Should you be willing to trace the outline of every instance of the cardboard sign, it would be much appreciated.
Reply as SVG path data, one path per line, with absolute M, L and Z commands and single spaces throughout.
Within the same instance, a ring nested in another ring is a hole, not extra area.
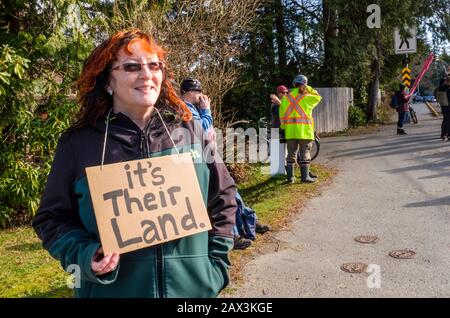
M 212 229 L 203 200 L 190 153 L 179 154 L 104 165 L 102 171 L 100 166 L 86 168 L 87 177 L 102 246 L 105 254 L 116 251 L 122 253 L 128 252 L 184 237 Z

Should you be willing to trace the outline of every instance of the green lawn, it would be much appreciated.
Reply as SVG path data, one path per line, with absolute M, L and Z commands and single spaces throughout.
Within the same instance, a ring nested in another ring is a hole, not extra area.
M 72 297 L 72 290 L 67 287 L 66 282 L 70 275 L 63 271 L 59 263 L 50 256 L 42 247 L 41 242 L 37 237 L 34 231 L 28 227 L 22 227 L 1 231 L 0 234 L 0 297 Z
M 59 262 L 55 260 L 42 248 L 41 243 L 32 229 L 28 227 L 21 227 L 0 231 L 0 297 L 72 297 L 73 291 L 67 287 L 66 281 L 70 276 L 61 269 Z M 330 179 L 333 172 L 326 167 L 314 165 L 312 170 L 319 175 L 321 181 L 316 184 L 298 184 L 290 185 L 286 184 L 284 176 L 272 178 L 264 172 L 269 167 L 260 165 L 255 165 L 251 168 L 249 180 L 239 185 L 239 191 L 246 205 L 255 210 L 261 222 L 269 224 L 275 229 L 279 229 L 289 220 L 289 216 L 298 210 L 306 199 L 318 193 L 319 186 Z M 241 256 L 243 251 L 233 251 L 231 256 L 235 267 L 239 265 Z
M 328 181 L 333 173 L 333 171 L 326 167 L 318 165 L 312 165 L 311 171 L 315 173 L 319 176 L 319 182 L 312 184 L 303 184 L 299 182 L 292 184 L 286 184 L 286 177 L 281 175 L 272 178 L 269 174 L 264 173 L 263 169 L 268 167 L 262 166 L 255 166 L 253 167 L 248 181 L 239 185 L 238 190 L 244 200 L 245 204 L 253 209 L 262 223 L 267 223 L 271 225 L 276 229 L 285 224 L 290 213 L 295 213 L 303 204 L 306 199 L 318 193 L 318 187 Z M 300 179 L 300 173 L 298 167 L 295 172 L 298 182 Z

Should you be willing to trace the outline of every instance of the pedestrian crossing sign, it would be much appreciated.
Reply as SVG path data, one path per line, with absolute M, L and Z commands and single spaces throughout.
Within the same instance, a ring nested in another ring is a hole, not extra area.
M 417 50 L 416 32 L 416 28 L 414 26 L 412 27 L 407 27 L 406 30 L 409 35 L 410 36 L 405 36 L 401 34 L 398 28 L 396 28 L 394 32 L 395 44 L 395 54 L 402 54 L 415 53 Z

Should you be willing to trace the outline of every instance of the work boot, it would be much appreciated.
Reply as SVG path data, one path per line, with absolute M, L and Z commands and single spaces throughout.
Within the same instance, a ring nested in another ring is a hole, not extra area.
M 309 164 L 307 165 L 300 165 L 301 175 L 301 182 L 304 183 L 312 183 L 316 182 L 317 179 L 314 179 L 309 176 L 309 172 L 310 166 Z
M 406 135 L 407 133 L 403 130 L 405 129 L 402 129 L 398 128 L 397 131 L 397 135 Z
M 255 229 L 256 233 L 261 234 L 267 233 L 266 232 L 271 230 L 270 226 L 263 224 L 262 224 L 257 221 L 255 227 Z
M 314 179 L 318 179 L 318 176 L 314 174 L 310 171 L 309 174 L 310 177 Z
M 287 175 L 287 179 L 288 183 L 292 183 L 291 184 L 295 183 L 294 168 L 292 165 L 288 165 L 290 166 L 285 166 L 286 171 Z
M 237 236 L 234 236 L 234 244 L 233 249 L 238 250 L 242 250 L 247 248 L 251 245 L 252 241 L 249 239 L 247 239 L 239 235 L 235 235 Z

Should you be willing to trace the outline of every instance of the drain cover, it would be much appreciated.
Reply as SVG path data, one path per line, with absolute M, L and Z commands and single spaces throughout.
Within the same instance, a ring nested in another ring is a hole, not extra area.
M 399 259 L 409 259 L 413 258 L 416 254 L 417 253 L 411 250 L 403 249 L 401 250 L 396 250 L 389 253 L 389 256 Z
M 354 238 L 355 241 L 361 243 L 371 243 L 373 244 L 377 242 L 378 241 L 378 237 L 374 235 L 361 235 L 359 236 Z
M 346 263 L 341 266 L 341 270 L 342 270 L 349 273 L 362 273 L 366 271 L 367 267 L 367 265 L 362 263 Z

